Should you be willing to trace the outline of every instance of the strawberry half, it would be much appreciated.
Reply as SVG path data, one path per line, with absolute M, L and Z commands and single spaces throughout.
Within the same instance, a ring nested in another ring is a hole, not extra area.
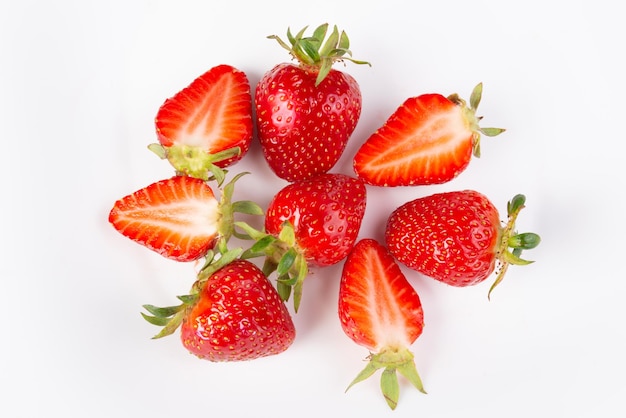
M 155 121 L 157 135 L 160 145 L 154 144 L 150 148 L 163 158 L 167 158 L 178 172 L 205 179 L 218 167 L 223 168 L 233 164 L 241 159 L 248 150 L 253 136 L 252 101 L 249 81 L 245 73 L 229 65 L 220 65 L 212 68 L 197 78 L 188 86 L 164 102 L 158 111 Z
M 219 239 L 229 240 L 234 228 L 233 214 L 238 211 L 256 215 L 263 212 L 251 202 L 244 201 L 231 203 L 234 182 L 242 175 L 238 175 L 224 188 L 220 202 L 215 196 L 213 190 L 204 180 L 187 176 L 177 176 L 156 182 L 116 201 L 109 214 L 109 221 L 116 230 L 128 238 L 152 250 L 169 259 L 184 262 L 195 260 L 203 256 L 216 245 Z
M 414 362 L 414 356 L 408 349 L 421 334 L 424 326 L 423 311 L 419 296 L 403 274 L 399 266 L 384 246 L 372 239 L 363 239 L 356 244 L 346 260 L 343 268 L 340 285 L 338 311 L 342 329 L 349 338 L 370 351 L 369 363 L 347 388 L 372 376 L 379 369 L 384 369 L 381 378 L 381 390 L 390 408 L 395 410 L 399 397 L 399 386 L 396 371 L 403 375 L 419 390 L 425 392 Z
M 456 94 L 446 97 L 439 94 L 426 94 L 407 99 L 388 119 L 384 124 L 365 141 L 354 156 L 353 165 L 355 173 L 368 184 L 387 187 L 438 184 L 450 181 L 467 168 L 472 156 L 480 157 L 480 139 L 481 133 L 487 136 L 496 136 L 505 130 L 500 128 L 480 128 L 479 121 L 483 118 L 475 116 L 482 94 L 482 84 L 478 84 L 472 92 L 469 108 Z
M 509 264 L 524 265 L 532 262 L 520 258 L 521 251 L 537 247 L 541 238 L 535 233 L 525 233 L 517 234 L 514 229 L 517 216 L 525 204 L 525 197 L 517 194 L 508 204 L 508 221 L 505 226 L 501 226 L 499 213 L 491 201 L 481 193 L 471 190 L 465 190 L 433 194 L 407 202 L 392 212 L 388 219 L 385 234 L 385 240 L 390 252 L 404 265 L 425 275 L 452 286 L 463 287 L 477 284 L 485 280 L 500 265 L 496 280 L 489 290 L 489 295 L 502 280 Z

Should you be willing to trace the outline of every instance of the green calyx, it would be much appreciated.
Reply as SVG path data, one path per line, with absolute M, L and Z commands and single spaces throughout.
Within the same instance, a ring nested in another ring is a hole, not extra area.
M 532 249 L 538 246 L 541 240 L 539 235 L 535 233 L 517 233 L 515 230 L 515 222 L 520 212 L 525 206 L 526 199 L 524 195 L 518 194 L 511 199 L 507 205 L 507 209 L 508 219 L 507 223 L 500 233 L 499 244 L 496 250 L 496 258 L 499 264 L 496 280 L 489 289 L 488 299 L 497 285 L 501 283 L 510 264 L 517 265 L 527 265 L 534 262 L 521 258 L 522 251 Z
M 447 97 L 450 101 L 460 106 L 461 106 L 464 116 L 470 125 L 473 135 L 473 155 L 478 158 L 480 157 L 480 142 L 481 134 L 489 137 L 493 137 L 499 135 L 506 130 L 502 128 L 495 128 L 491 127 L 483 128 L 479 126 L 482 116 L 477 116 L 476 113 L 482 97 L 483 86 L 480 82 L 473 90 L 470 97 L 470 103 L 469 107 L 464 99 L 460 98 L 456 93 Z
M 219 152 L 212 154 L 200 147 L 185 145 L 174 145 L 167 147 L 157 143 L 148 145 L 148 149 L 155 153 L 160 159 L 167 159 L 174 168 L 178 174 L 185 175 L 206 180 L 215 179 L 219 186 L 225 180 L 226 171 L 215 164 L 237 156 L 241 153 L 240 147 L 235 147 Z
M 269 39 L 274 39 L 296 59 L 300 62 L 301 66 L 317 73 L 316 86 L 320 84 L 328 74 L 335 62 L 347 60 L 359 65 L 364 64 L 372 66 L 369 62 L 352 59 L 352 54 L 349 48 L 350 44 L 347 34 L 343 31 L 339 33 L 337 26 L 333 26 L 333 30 L 325 41 L 329 25 L 327 24 L 322 24 L 314 30 L 313 35 L 308 37 L 304 37 L 304 33 L 308 27 L 305 27 L 294 36 L 288 27 L 287 36 L 289 45 L 279 37 L 275 35 L 268 36 Z
M 283 301 L 288 301 L 293 292 L 293 301 L 295 312 L 299 310 L 303 289 L 303 283 L 309 272 L 305 255 L 297 246 L 294 227 L 290 222 L 286 221 L 277 237 L 260 230 L 255 229 L 249 225 L 241 222 L 236 222 L 235 225 L 241 228 L 245 233 L 237 236 L 241 238 L 254 240 L 256 242 L 242 254 L 242 258 L 247 259 L 261 256 L 265 258 L 262 270 L 267 277 L 276 272 L 277 279 L 276 286 L 278 293 Z
M 248 172 L 243 172 L 238 174 L 221 189 L 220 208 L 220 213 L 221 217 L 219 223 L 218 232 L 223 241 L 227 242 L 234 235 L 240 238 L 235 229 L 235 214 L 256 215 L 261 216 L 265 213 L 260 206 L 254 202 L 249 200 L 236 201 L 232 201 L 236 182 L 243 176 L 249 174 Z
M 407 348 L 401 349 L 388 349 L 384 350 L 379 353 L 370 355 L 368 364 L 347 387 L 346 391 L 350 389 L 355 384 L 365 380 L 371 376 L 379 369 L 383 369 L 380 382 L 381 391 L 389 407 L 393 410 L 396 408 L 399 398 L 400 387 L 397 374 L 398 372 L 403 376 L 417 389 L 426 395 L 422 382 L 415 365 L 414 356 Z

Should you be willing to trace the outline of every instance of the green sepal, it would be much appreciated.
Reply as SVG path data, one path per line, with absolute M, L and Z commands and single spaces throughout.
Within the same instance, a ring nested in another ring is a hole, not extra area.
M 234 222 L 234 226 L 241 228 L 244 232 L 247 235 L 248 239 L 257 240 L 261 239 L 268 235 L 268 234 L 263 231 L 255 229 L 255 228 L 244 222 L 242 222 L 236 221 L 238 222 Z
M 483 85 L 482 82 L 476 85 L 472 91 L 471 95 L 470 96 L 470 109 L 476 111 L 479 105 L 482 98 Z
M 297 257 L 297 251 L 293 248 L 289 248 L 283 255 L 280 259 L 276 270 L 278 275 L 281 276 L 287 274 L 294 264 Z
M 296 281 L 294 285 L 293 284 L 294 309 L 296 313 L 298 312 L 303 292 L 303 286 L 305 279 L 308 275 L 308 265 L 305 258 L 303 254 L 298 254 L 294 264 L 296 268 Z
M 365 380 L 372 376 L 378 369 L 385 366 L 369 361 L 366 366 L 355 378 L 348 386 L 345 391 L 347 392 L 352 386 Z
M 396 408 L 399 398 L 400 388 L 397 375 L 397 371 L 404 377 L 417 389 L 426 395 L 422 382 L 415 365 L 413 354 L 407 348 L 401 349 L 391 349 L 383 350 L 377 354 L 370 354 L 369 361 L 366 366 L 347 387 L 346 391 L 350 389 L 352 386 L 369 378 L 379 369 L 383 369 L 380 382 L 380 387 L 384 398 L 388 405 L 392 410 Z
M 243 252 L 242 258 L 248 259 L 253 258 L 264 255 L 266 251 L 276 240 L 276 238 L 270 235 L 266 235 L 257 241 L 250 247 Z
M 290 247 L 294 246 L 296 241 L 295 234 L 295 230 L 293 226 L 289 221 L 285 221 L 282 226 L 281 230 L 279 233 L 278 239 L 283 242 L 286 246 Z
M 317 27 L 313 32 L 312 36 L 304 37 L 304 33 L 308 27 L 307 25 L 294 36 L 289 27 L 287 31 L 287 39 L 289 44 L 285 42 L 275 35 L 268 36 L 268 38 L 275 40 L 306 68 L 317 72 L 316 86 L 320 84 L 328 74 L 335 62 L 340 61 L 347 60 L 359 65 L 365 64 L 372 66 L 369 62 L 352 59 L 352 52 L 349 49 L 350 43 L 347 35 L 343 30 L 340 34 L 336 26 L 334 26 L 332 31 L 326 40 L 324 40 L 328 32 L 328 24 L 326 23 Z
M 288 301 L 291 295 L 292 285 L 288 283 L 280 278 L 279 277 L 276 284 L 276 288 L 280 298 L 284 302 Z M 289 280 L 289 278 L 287 275 L 287 280 Z
M 399 386 L 396 370 L 392 368 L 386 368 L 382 373 L 380 382 L 381 390 L 386 401 L 389 407 L 393 410 L 397 407 L 399 396 L 400 391 Z
M 505 132 L 505 129 L 501 128 L 492 128 L 494 127 L 482 128 L 482 127 L 479 129 L 482 134 L 489 137 L 493 137 Z
M 161 317 L 147 315 L 142 312 L 141 313 L 142 317 L 148 322 L 153 325 L 162 327 L 166 325 L 169 320 L 169 318 L 165 318 Z
M 256 203 L 252 201 L 248 200 L 238 201 L 232 203 L 233 212 L 242 213 L 242 214 L 262 216 L 264 213 L 263 209 Z
M 177 313 L 181 309 L 181 305 L 164 307 L 157 307 L 153 305 L 146 304 L 142 307 L 156 317 L 161 318 L 167 318 Z

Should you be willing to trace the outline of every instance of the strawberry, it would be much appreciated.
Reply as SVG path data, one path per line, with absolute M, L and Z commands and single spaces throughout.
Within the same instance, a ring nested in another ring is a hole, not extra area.
M 184 262 L 195 260 L 203 256 L 216 245 L 220 239 L 228 240 L 233 232 L 234 224 L 233 216 L 235 212 L 255 214 L 263 213 L 251 202 L 244 201 L 231 203 L 234 182 L 242 175 L 238 175 L 225 187 L 220 202 L 216 198 L 212 188 L 203 180 L 186 176 L 176 176 L 153 183 L 126 196 L 115 202 L 109 214 L 109 221 L 116 230 L 128 238 L 152 250 L 169 259 Z
M 399 386 L 396 371 L 403 375 L 421 392 L 425 392 L 414 362 L 414 356 L 408 349 L 421 334 L 424 326 L 423 311 L 419 296 L 403 274 L 400 267 L 385 247 L 374 239 L 362 239 L 355 246 L 347 258 L 343 267 L 340 284 L 338 311 L 342 329 L 349 338 L 370 351 L 369 363 L 347 388 L 372 376 L 379 369 L 383 369 L 381 380 L 382 393 L 390 408 L 395 410 L 399 397 Z
M 303 37 L 305 27 L 294 37 L 288 29 L 287 35 L 291 45 L 288 45 L 275 35 L 268 38 L 277 40 L 299 63 L 280 63 L 265 74 L 256 86 L 255 97 L 258 136 L 266 161 L 277 176 L 291 182 L 308 178 L 314 175 L 328 172 L 337 162 L 345 149 L 347 143 L 358 122 L 361 113 L 362 99 L 359 85 L 352 76 L 332 68 L 333 62 L 347 60 L 360 64 L 369 64 L 350 58 L 349 41 L 345 32 L 339 34 L 336 25 L 325 43 L 328 24 L 318 26 L 311 37 Z
M 143 305 L 150 314 L 141 314 L 147 321 L 164 328 L 153 338 L 161 338 L 172 334 L 180 327 L 180 336 L 183 346 L 191 353 L 200 358 L 215 362 L 250 360 L 283 352 L 292 344 L 295 338 L 295 328 L 289 312 L 270 281 L 257 266 L 249 261 L 236 258 L 242 252 L 238 250 L 229 250 L 210 260 L 200 272 L 190 294 L 178 297 L 182 303 L 168 307 L 156 307 L 152 305 Z
M 354 245 L 358 236 L 366 205 L 366 188 L 361 180 L 343 174 L 325 173 L 308 179 L 288 184 L 275 194 L 266 211 L 264 233 L 237 223 L 246 229 L 249 236 L 258 241 L 247 251 L 246 256 L 266 255 L 266 275 L 276 271 L 279 277 L 278 285 L 282 298 L 287 301 L 292 285 L 294 289 L 294 304 L 297 311 L 300 301 L 303 280 L 308 273 L 308 266 L 324 267 L 338 263 L 345 258 Z
M 385 240 L 390 252 L 402 263 L 408 267 L 451 286 L 463 287 L 477 284 L 489 277 L 499 263 L 499 273 L 488 294 L 501 282 L 509 264 L 524 265 L 532 262 L 520 258 L 522 250 L 531 249 L 539 244 L 540 238 L 537 234 L 527 233 L 517 234 L 514 230 L 517 216 L 525 204 L 525 195 L 516 195 L 508 204 L 508 220 L 505 226 L 501 225 L 499 213 L 490 200 L 481 193 L 471 190 L 465 190 L 433 194 L 407 202 L 392 212 L 388 219 L 385 234 Z
M 467 168 L 472 156 L 480 157 L 480 139 L 481 133 L 487 136 L 496 136 L 505 130 L 500 128 L 481 128 L 478 123 L 482 118 L 475 115 L 482 95 L 482 84 L 478 84 L 472 92 L 469 106 L 455 94 L 445 97 L 440 94 L 426 94 L 409 98 L 388 118 L 386 122 L 367 139 L 357 151 L 353 159 L 354 172 L 367 183 L 376 186 L 404 186 L 446 183 L 456 177 Z
M 252 101 L 249 81 L 245 73 L 229 65 L 220 65 L 212 68 L 197 78 L 188 86 L 164 102 L 158 111 L 155 121 L 157 136 L 160 144 L 153 144 L 149 147 L 161 157 L 169 160 L 177 172 L 205 179 L 216 172 L 221 175 L 219 168 L 230 166 L 241 159 L 248 150 L 253 136 Z
M 270 281 L 256 265 L 246 260 L 237 259 L 213 274 L 202 288 L 193 307 L 185 316 L 181 325 L 181 337 L 183 344 L 193 355 L 212 361 L 242 361 L 281 353 L 291 345 L 295 337 L 295 328 L 288 310 Z

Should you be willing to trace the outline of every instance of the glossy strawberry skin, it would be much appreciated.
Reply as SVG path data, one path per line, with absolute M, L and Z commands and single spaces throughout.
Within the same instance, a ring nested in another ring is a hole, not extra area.
M 240 160 L 248 152 L 253 136 L 252 101 L 249 81 L 245 73 L 229 65 L 219 65 L 210 69 L 196 79 L 189 85 L 164 102 L 158 111 L 155 121 L 157 136 L 162 146 L 169 147 L 176 145 L 183 145 L 201 148 L 208 153 L 213 154 L 235 147 L 240 147 L 240 153 L 236 156 L 214 163 L 220 167 L 226 167 Z
M 366 190 L 363 182 L 353 177 L 341 174 L 327 173 L 287 185 L 276 194 L 268 206 L 265 221 L 265 229 L 270 235 L 278 236 L 285 221 L 290 221 L 294 228 L 297 246 L 304 254 L 307 261 L 312 265 L 325 266 L 335 264 L 345 258 L 354 245 L 358 236 L 366 205 Z
M 496 253 L 501 229 L 498 211 L 487 197 L 475 191 L 467 190 L 435 194 L 410 201 L 400 206 L 390 215 L 386 226 L 385 241 L 391 253 L 402 263 L 408 267 L 449 285 L 460 287 L 472 285 L 482 282 L 493 272 L 497 260 Z
M 266 161 L 277 176 L 290 182 L 307 179 L 315 175 L 328 172 L 337 162 L 341 156 L 351 135 L 355 129 L 361 113 L 362 99 L 360 89 L 355 79 L 348 74 L 332 69 L 320 85 L 315 86 L 317 72 L 307 70 L 300 66 L 288 63 L 281 63 L 265 74 L 256 87 L 255 100 L 258 136 Z
M 384 246 L 372 239 L 361 239 L 346 259 L 341 276 L 338 311 L 342 328 L 346 335 L 356 343 L 367 348 L 373 353 L 378 353 L 385 349 L 408 348 L 421 334 L 424 326 L 423 311 L 419 296 L 407 280 L 393 257 Z
M 189 352 L 199 357 L 213 362 L 244 361 L 277 354 L 284 351 L 293 343 L 296 333 L 290 314 L 272 284 L 256 265 L 247 260 L 237 259 L 213 274 L 199 293 L 197 302 L 186 315 L 181 325 L 181 339 L 184 346 Z
M 119 233 L 169 259 L 184 262 L 196 260 L 201 257 L 214 246 L 218 236 L 219 222 L 219 203 L 209 185 L 201 179 L 184 176 L 174 176 L 174 177 L 153 183 L 116 201 L 109 214 L 109 221 Z

